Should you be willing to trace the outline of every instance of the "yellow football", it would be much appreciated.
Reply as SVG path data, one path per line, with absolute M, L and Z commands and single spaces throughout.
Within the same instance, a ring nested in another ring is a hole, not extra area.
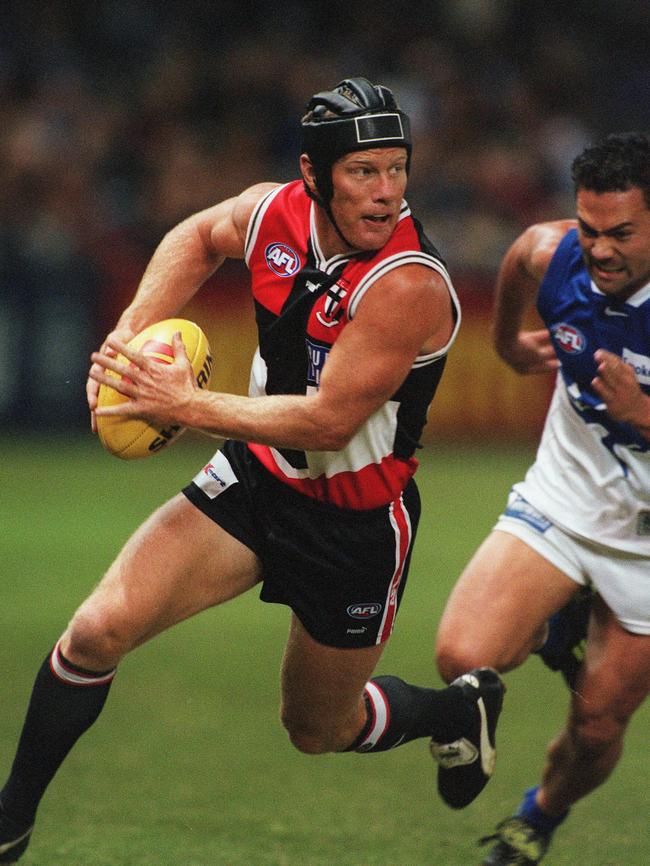
M 185 319 L 174 318 L 162 321 L 149 326 L 132 338 L 128 345 L 161 363 L 173 363 L 172 339 L 175 332 L 180 332 L 199 387 L 204 388 L 209 385 L 212 366 L 212 359 L 207 338 L 198 325 Z M 97 416 L 97 430 L 101 443 L 111 454 L 122 459 L 138 459 L 157 453 L 181 436 L 185 429 L 177 424 L 159 428 L 143 420 L 116 416 Z M 98 399 L 98 407 L 112 406 L 124 402 L 127 398 L 108 386 L 100 385 Z M 118 361 L 129 363 L 125 357 L 118 354 Z M 121 377 L 107 369 L 108 376 Z

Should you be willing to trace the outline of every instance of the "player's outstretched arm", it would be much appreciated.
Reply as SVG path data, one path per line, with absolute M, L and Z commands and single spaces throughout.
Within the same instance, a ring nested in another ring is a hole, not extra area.
M 227 258 L 243 258 L 248 224 L 254 208 L 263 196 L 277 184 L 261 183 L 249 188 L 236 197 L 225 200 L 186 219 L 168 232 L 157 247 L 146 269 L 133 300 L 120 317 L 118 327 L 128 327 L 136 334 L 150 324 L 176 315 L 223 262 Z
M 112 341 L 111 348 L 125 355 L 132 366 L 127 366 L 104 354 L 92 355 L 98 367 L 90 372 L 95 381 L 110 384 L 130 399 L 126 402 L 97 411 L 103 414 L 143 417 L 159 424 L 177 423 L 208 434 L 302 450 L 339 450 L 345 446 L 363 423 L 393 395 L 408 373 L 417 355 L 432 353 L 448 345 L 454 326 L 451 301 L 445 281 L 435 272 L 417 264 L 396 269 L 377 282 L 361 301 L 353 321 L 347 325 L 328 356 L 318 393 L 306 395 L 275 395 L 252 398 L 197 390 L 181 344 L 175 340 L 176 359 L 173 365 L 156 364 L 118 341 Z M 128 381 L 119 382 L 106 376 L 104 368 L 126 376 Z

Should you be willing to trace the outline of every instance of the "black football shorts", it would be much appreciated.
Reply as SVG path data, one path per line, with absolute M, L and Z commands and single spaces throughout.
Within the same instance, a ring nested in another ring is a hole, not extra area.
M 412 479 L 399 498 L 386 506 L 366 511 L 344 509 L 315 500 L 295 491 L 273 477 L 242 442 L 228 441 L 183 491 L 186 497 L 205 514 L 253 551 L 261 560 L 263 571 L 260 598 L 266 602 L 285 604 L 291 608 L 311 636 L 320 643 L 341 648 L 357 648 L 383 643 L 391 634 L 406 581 L 420 513 L 420 499 L 416 484 Z

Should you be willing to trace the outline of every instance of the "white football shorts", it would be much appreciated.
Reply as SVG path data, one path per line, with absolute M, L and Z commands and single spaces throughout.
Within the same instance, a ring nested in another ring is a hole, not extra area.
M 516 492 L 512 490 L 505 510 L 498 520 L 494 528 L 517 537 L 580 585 L 591 585 L 595 588 L 626 630 L 637 634 L 650 635 L 650 558 L 621 551 L 569 534 L 551 521 Z

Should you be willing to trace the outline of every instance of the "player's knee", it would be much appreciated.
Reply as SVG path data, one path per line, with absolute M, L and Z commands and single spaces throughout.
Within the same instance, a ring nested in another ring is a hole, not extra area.
M 487 660 L 471 642 L 467 642 L 456 639 L 448 640 L 439 637 L 436 647 L 435 656 L 437 668 L 444 681 L 448 683 L 469 670 L 491 663 L 491 660 Z
M 125 630 L 119 628 L 106 613 L 88 606 L 82 606 L 72 619 L 63 637 L 62 650 L 67 658 L 75 664 L 93 670 L 104 670 L 115 666 L 130 647 L 128 637 Z
M 306 754 L 322 754 L 337 751 L 341 748 L 336 735 L 335 725 L 327 729 L 317 720 L 311 720 L 300 714 L 295 715 L 284 708 L 281 711 L 281 721 L 289 737 L 291 744 L 299 751 Z
M 516 645 L 506 645 L 500 641 L 480 640 L 476 634 L 465 635 L 457 632 L 443 631 L 438 634 L 435 651 L 436 665 L 443 680 L 448 683 L 463 674 L 478 667 L 489 666 L 501 672 L 509 671 L 523 663 L 529 653 L 529 648 Z
M 332 750 L 327 739 L 321 731 L 311 729 L 303 724 L 294 722 L 283 715 L 282 723 L 288 734 L 291 744 L 299 751 L 305 754 L 322 754 Z
M 585 758 L 595 759 L 606 752 L 623 737 L 629 721 L 629 717 L 620 713 L 613 708 L 604 709 L 599 711 L 594 708 L 589 711 L 575 715 L 570 721 L 569 728 L 574 748 Z
M 304 754 L 309 754 L 313 755 L 322 754 L 332 751 L 324 739 L 315 734 L 303 731 L 296 731 L 288 730 L 289 738 L 291 743 L 296 749 Z

